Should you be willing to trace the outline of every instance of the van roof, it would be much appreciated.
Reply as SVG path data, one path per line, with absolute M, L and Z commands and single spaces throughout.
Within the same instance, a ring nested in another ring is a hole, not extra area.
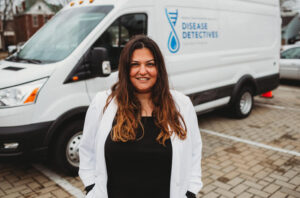
M 116 8 L 121 8 L 135 6 L 135 7 L 154 5 L 165 5 L 166 3 L 170 5 L 180 5 L 180 6 L 188 4 L 193 5 L 197 5 L 202 3 L 196 0 L 177 1 L 171 0 L 144 0 L 146 1 L 138 0 L 73 0 L 64 7 L 63 10 L 72 8 L 76 8 L 89 6 L 102 5 L 112 5 Z M 279 1 L 275 0 L 263 0 L 265 1 L 257 0 L 250 0 L 252 1 L 246 0 L 238 0 L 242 2 L 244 2 L 243 1 L 248 3 L 255 4 L 259 4 L 267 6 L 272 6 L 277 7 L 279 3 Z M 221 4 L 218 6 L 222 6 L 222 3 L 218 3 Z
M 82 7 L 100 5 L 114 5 L 114 7 L 120 7 L 124 5 L 129 5 L 131 6 L 136 4 L 142 6 L 144 5 L 155 4 L 156 0 L 147 1 L 135 0 L 74 0 L 69 3 L 63 9 L 77 8 Z

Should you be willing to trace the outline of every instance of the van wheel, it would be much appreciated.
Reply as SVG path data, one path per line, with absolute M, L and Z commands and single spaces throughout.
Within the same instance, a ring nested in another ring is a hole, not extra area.
M 237 118 L 245 118 L 249 116 L 253 108 L 253 90 L 251 87 L 245 86 L 247 87 L 243 87 L 239 92 L 236 97 L 236 99 L 232 106 L 233 115 Z
M 60 132 L 61 133 L 55 145 L 54 146 L 54 155 L 55 165 L 66 174 L 74 176 L 78 174 L 79 164 L 79 143 L 81 139 L 82 135 L 83 127 L 83 121 L 77 120 L 75 120 L 64 127 Z

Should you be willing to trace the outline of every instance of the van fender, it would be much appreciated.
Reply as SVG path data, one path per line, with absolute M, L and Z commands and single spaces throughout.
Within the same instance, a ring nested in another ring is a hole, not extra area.
M 235 100 L 237 95 L 241 89 L 245 86 L 249 86 L 253 88 L 253 94 L 256 95 L 257 95 L 257 90 L 258 86 L 256 80 L 250 75 L 248 74 L 243 76 L 238 80 L 233 89 L 229 103 L 229 104 L 233 104 L 233 103 Z
M 66 112 L 57 118 L 50 127 L 44 141 L 44 145 L 45 145 L 49 146 L 54 138 L 58 136 L 59 134 L 58 132 L 60 128 L 65 126 L 65 124 L 66 124 L 73 120 L 73 121 L 76 120 L 80 119 L 83 120 L 85 119 L 86 111 L 87 113 L 88 106 L 84 106 L 80 107 L 77 107 Z

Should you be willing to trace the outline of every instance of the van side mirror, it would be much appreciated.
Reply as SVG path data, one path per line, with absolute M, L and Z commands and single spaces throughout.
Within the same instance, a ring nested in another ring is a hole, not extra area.
M 111 71 L 110 61 L 108 59 L 107 49 L 102 47 L 94 47 L 96 48 L 92 48 L 90 54 L 90 67 L 92 74 L 94 74 L 97 76 L 106 76 L 110 75 Z
M 106 76 L 110 75 L 111 71 L 110 61 L 108 59 L 107 49 L 102 47 L 96 47 L 91 49 L 81 58 L 77 64 L 69 74 L 63 84 L 68 83 L 75 82 L 92 78 L 100 76 Z

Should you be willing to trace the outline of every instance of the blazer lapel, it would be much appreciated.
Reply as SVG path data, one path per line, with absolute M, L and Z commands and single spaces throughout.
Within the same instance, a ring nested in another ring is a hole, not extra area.
M 114 97 L 110 103 L 105 111 L 100 124 L 99 130 L 98 132 L 106 136 L 107 136 L 110 131 L 111 130 L 113 121 L 117 111 L 117 104 Z M 106 139 L 105 137 L 105 139 L 104 142 Z
M 104 176 L 105 181 L 107 178 L 106 168 L 105 157 L 105 152 L 104 148 L 106 139 L 108 135 L 111 130 L 113 121 L 117 111 L 117 105 L 115 99 L 113 99 L 108 106 L 103 115 L 97 134 L 97 147 L 96 151 L 98 151 L 97 156 L 98 162 L 95 164 L 101 164 L 101 167 L 97 167 L 95 168 L 99 168 L 99 174 L 103 176 Z
M 171 174 L 170 193 L 170 198 L 174 198 L 178 196 L 178 195 L 180 184 L 179 178 L 180 174 L 180 146 L 181 144 L 179 139 L 174 132 L 171 138 L 172 148 L 172 165 Z

